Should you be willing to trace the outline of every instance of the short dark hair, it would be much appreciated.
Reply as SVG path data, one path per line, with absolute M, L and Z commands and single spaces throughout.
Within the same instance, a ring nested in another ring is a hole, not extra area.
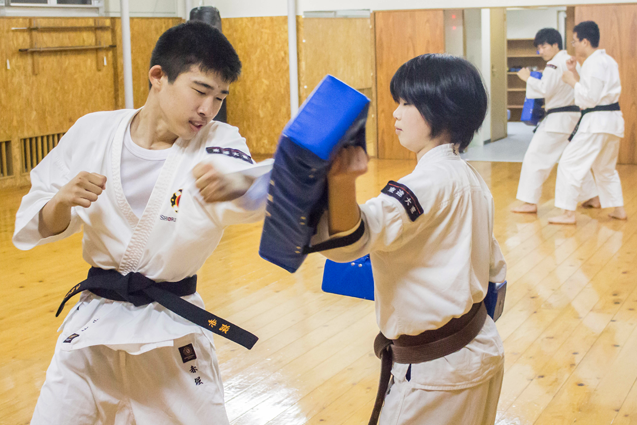
M 431 137 L 435 137 L 444 132 L 448 133 L 453 144 L 458 145 L 461 152 L 469 145 L 475 133 L 481 126 L 485 118 L 488 105 L 488 97 L 480 73 L 472 64 L 463 58 L 444 54 L 425 54 L 414 58 L 402 65 L 394 75 L 390 84 L 391 95 L 396 102 L 402 100 L 415 106 L 431 129 Z
M 228 40 L 220 31 L 208 24 L 200 21 L 189 21 L 166 30 L 159 38 L 153 50 L 150 63 L 150 68 L 156 65 L 160 65 L 167 76 L 170 83 L 174 82 L 181 73 L 188 72 L 192 66 L 198 66 L 201 71 L 206 72 L 215 71 L 226 83 L 231 83 L 237 80 L 241 72 L 241 62 L 235 50 Z
M 592 47 L 596 48 L 599 46 L 600 34 L 599 28 L 597 24 L 593 21 L 585 21 L 578 24 L 573 28 L 573 32 L 577 34 L 577 37 L 580 41 L 586 39 L 588 40 Z
M 537 32 L 534 41 L 534 46 L 537 47 L 545 43 L 551 45 L 558 44 L 558 48 L 561 50 L 563 49 L 563 45 L 562 36 L 559 31 L 553 28 L 543 28 Z

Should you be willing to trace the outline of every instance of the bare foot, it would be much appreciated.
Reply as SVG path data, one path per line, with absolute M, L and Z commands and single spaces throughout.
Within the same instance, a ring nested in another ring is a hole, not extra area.
M 563 210 L 565 212 L 561 215 L 549 218 L 548 222 L 551 224 L 564 224 L 575 225 L 576 223 L 576 216 L 574 211 Z
M 609 214 L 609 217 L 620 220 L 627 220 L 627 215 L 625 211 L 624 207 L 616 207 L 613 211 L 613 212 Z
M 601 204 L 598 196 L 594 196 L 596 197 L 590 199 L 586 201 L 581 204 L 581 207 L 586 208 L 601 208 Z
M 515 213 L 536 213 L 537 211 L 537 204 L 527 203 L 526 202 L 521 205 L 512 209 L 511 211 Z

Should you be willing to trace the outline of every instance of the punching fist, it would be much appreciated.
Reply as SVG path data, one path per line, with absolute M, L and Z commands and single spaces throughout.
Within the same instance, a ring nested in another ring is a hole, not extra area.
M 517 76 L 522 80 L 525 82 L 529 79 L 531 75 L 531 70 L 530 72 L 529 68 L 522 68 L 517 72 Z
M 577 82 L 577 80 L 573 72 L 569 70 L 567 70 L 563 72 L 562 78 L 563 82 L 571 86 L 571 87 L 575 87 L 575 85 Z
M 208 203 L 230 201 L 235 199 L 245 194 L 253 182 L 252 178 L 236 173 L 225 175 L 217 171 L 212 164 L 203 162 L 196 165 L 193 171 L 193 175 L 196 181 L 196 186 L 205 202 Z
M 69 182 L 61 188 L 55 196 L 60 204 L 70 207 L 80 206 L 86 208 L 96 201 L 105 189 L 106 177 L 96 173 L 89 173 L 83 170 Z
M 333 180 L 349 179 L 354 180 L 367 172 L 368 157 L 365 151 L 360 146 L 349 146 L 340 150 L 335 159 L 328 174 L 328 179 Z

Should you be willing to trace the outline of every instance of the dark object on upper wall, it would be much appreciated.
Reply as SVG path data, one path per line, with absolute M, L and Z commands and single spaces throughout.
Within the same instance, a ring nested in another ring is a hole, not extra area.
M 210 6 L 203 6 L 201 7 L 193 8 L 190 12 L 190 20 L 202 21 L 207 23 L 222 32 L 222 27 L 220 14 L 217 8 Z M 227 123 L 226 99 L 223 104 L 219 112 L 215 118 L 216 121 Z

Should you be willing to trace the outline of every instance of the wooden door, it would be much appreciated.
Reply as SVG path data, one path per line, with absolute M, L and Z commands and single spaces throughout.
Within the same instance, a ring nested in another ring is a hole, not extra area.
M 507 41 L 506 30 L 506 8 L 490 8 L 490 40 L 491 74 L 490 102 L 491 114 L 491 142 L 507 137 L 507 58 L 506 45 Z
M 389 89 L 391 78 L 399 67 L 408 60 L 426 53 L 444 53 L 445 46 L 444 37 L 444 16 L 442 10 L 410 10 L 408 11 L 384 11 L 374 12 L 375 28 L 376 72 L 376 81 L 378 109 L 378 157 L 382 159 L 402 159 L 415 158 L 415 155 L 400 145 L 398 138 L 395 133 L 393 113 L 396 106 Z
M 619 102 L 625 122 L 625 135 L 621 143 L 618 162 L 625 164 L 637 164 L 637 66 L 637 50 L 636 46 L 637 34 L 637 5 L 633 4 L 624 5 L 575 6 L 575 23 L 591 20 L 598 24 L 600 31 L 600 42 L 599 47 L 605 49 L 607 53 L 617 61 L 619 68 L 622 90 Z

